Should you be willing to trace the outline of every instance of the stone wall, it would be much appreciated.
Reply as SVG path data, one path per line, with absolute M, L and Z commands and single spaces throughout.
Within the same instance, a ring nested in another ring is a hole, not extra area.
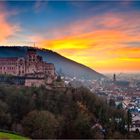
M 25 79 L 25 86 L 30 86 L 28 87 L 33 86 L 38 87 L 42 85 L 45 85 L 44 79 Z

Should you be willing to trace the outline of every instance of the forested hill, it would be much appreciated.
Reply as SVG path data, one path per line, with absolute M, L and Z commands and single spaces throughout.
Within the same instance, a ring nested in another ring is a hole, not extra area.
M 97 96 L 89 91 L 88 89 L 82 87 L 78 88 L 73 88 L 68 86 L 65 90 L 47 90 L 44 86 L 40 87 L 32 87 L 14 86 L 0 85 L 0 130 L 4 130 L 13 131 L 23 136 L 33 139 L 135 139 L 140 139 L 140 132 L 128 132 L 129 125 L 131 121 L 131 116 L 127 114 L 125 110 L 123 110 L 121 106 L 115 108 L 110 99 L 108 105 L 106 100 Z M 1 137 L 7 139 L 8 139 L 8 134 L 7 137 Z
M 45 49 L 41 49 L 35 48 L 37 49 L 37 53 L 42 56 L 45 61 L 49 63 L 53 63 L 54 64 L 56 68 L 56 72 L 60 75 L 62 75 L 70 77 L 75 77 L 77 78 L 90 80 L 96 79 L 100 79 L 105 77 L 105 76 L 86 66 L 78 63 L 67 58 L 57 53 L 50 50 Z M 29 48 L 30 47 L 24 46 L 13 46 L 9 47 L 5 46 L 0 46 L 0 57 L 24 57 L 26 54 L 27 48 Z

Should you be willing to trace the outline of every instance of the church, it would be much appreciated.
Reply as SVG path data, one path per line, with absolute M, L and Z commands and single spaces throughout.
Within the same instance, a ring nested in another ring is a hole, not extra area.
M 40 86 L 42 82 L 43 84 L 44 79 L 47 78 L 47 83 L 50 84 L 56 79 L 55 67 L 54 64 L 45 62 L 42 57 L 37 54 L 36 50 L 32 48 L 28 48 L 27 51 L 26 56 L 24 57 L 15 57 L 9 58 L 11 57 L 4 58 L 0 58 L 0 75 L 9 75 L 21 77 L 25 77 L 25 85 L 27 86 L 36 85 Z

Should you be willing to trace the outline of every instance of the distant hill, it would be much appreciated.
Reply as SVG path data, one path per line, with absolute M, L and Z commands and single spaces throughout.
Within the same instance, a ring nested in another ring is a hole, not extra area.
M 57 74 L 61 75 L 62 76 L 75 77 L 81 79 L 88 79 L 86 80 L 98 79 L 105 78 L 105 76 L 86 66 L 71 60 L 57 53 L 50 50 L 45 49 L 41 49 L 35 48 L 37 49 L 37 53 L 43 57 L 44 61 L 48 62 L 49 63 L 53 63 L 55 65 Z M 27 48 L 30 48 L 27 46 L 14 46 L 8 47 L 4 46 L 0 46 L 0 57 L 24 57 L 26 54 Z

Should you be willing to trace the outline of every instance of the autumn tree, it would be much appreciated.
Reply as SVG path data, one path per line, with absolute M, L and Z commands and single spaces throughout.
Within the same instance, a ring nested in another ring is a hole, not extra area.
M 25 117 L 24 118 L 22 122 L 25 134 L 28 136 L 31 136 L 33 138 L 42 139 L 46 138 L 44 139 L 53 139 L 57 137 L 56 135 L 58 130 L 57 129 L 59 125 L 58 122 L 53 114 L 47 111 L 39 111 L 35 110 L 31 112 Z

